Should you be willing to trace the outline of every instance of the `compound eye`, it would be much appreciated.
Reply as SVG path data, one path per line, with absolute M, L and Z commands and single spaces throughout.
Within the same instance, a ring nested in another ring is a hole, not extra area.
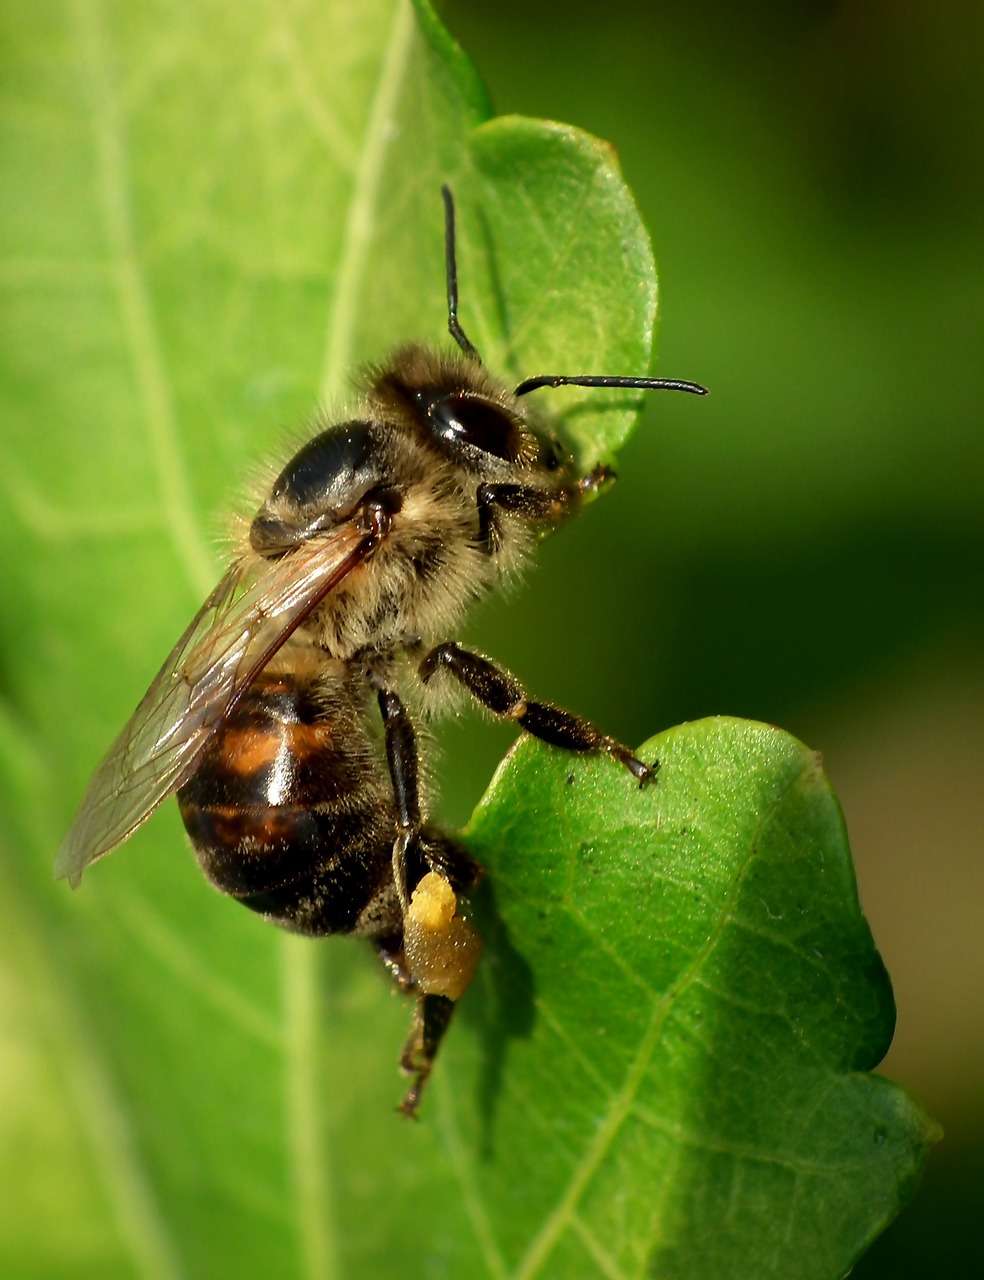
M 439 399 L 430 406 L 429 415 L 437 436 L 452 443 L 463 443 L 508 462 L 516 462 L 522 454 L 522 436 L 514 421 L 500 408 L 467 394 Z

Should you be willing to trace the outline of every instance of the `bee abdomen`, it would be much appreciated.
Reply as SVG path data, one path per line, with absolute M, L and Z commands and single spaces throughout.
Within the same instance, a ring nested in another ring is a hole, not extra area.
M 393 808 L 370 748 L 348 706 L 339 709 L 347 722 L 342 733 L 326 708 L 292 677 L 266 674 L 249 689 L 204 754 L 193 777 L 178 792 L 180 810 L 201 867 L 215 887 L 290 928 L 318 934 L 359 929 L 364 915 L 385 917 L 385 927 L 391 927 Z

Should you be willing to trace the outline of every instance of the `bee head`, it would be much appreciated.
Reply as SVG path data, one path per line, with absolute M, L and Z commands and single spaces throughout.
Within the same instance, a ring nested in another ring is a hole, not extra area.
M 558 440 L 530 422 L 513 394 L 493 379 L 476 359 L 413 345 L 399 349 L 385 367 L 376 371 L 370 390 L 372 402 L 383 416 L 394 415 L 412 423 L 416 434 L 460 467 L 477 475 L 516 479 L 515 473 L 554 472 L 569 460 Z

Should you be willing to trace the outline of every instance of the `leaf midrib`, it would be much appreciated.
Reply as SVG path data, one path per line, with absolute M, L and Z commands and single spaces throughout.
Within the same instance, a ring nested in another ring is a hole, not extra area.
M 163 351 L 136 241 L 131 195 L 132 187 L 115 84 L 110 73 L 108 40 L 97 4 L 73 0 L 72 17 L 82 65 L 86 68 L 98 190 L 103 196 L 103 216 L 115 276 L 118 298 L 138 392 L 143 406 L 142 420 L 160 483 L 164 512 L 181 563 L 195 592 L 204 597 L 214 581 L 214 569 L 195 512 L 189 476 L 179 446 L 179 435 L 169 388 Z
M 342 239 L 334 288 L 329 302 L 324 353 L 320 381 L 320 392 L 323 402 L 329 403 L 342 387 L 353 362 L 355 325 L 358 307 L 364 294 L 363 288 L 388 143 L 388 129 L 405 75 L 414 32 L 414 14 L 409 0 L 398 0 L 361 146 Z

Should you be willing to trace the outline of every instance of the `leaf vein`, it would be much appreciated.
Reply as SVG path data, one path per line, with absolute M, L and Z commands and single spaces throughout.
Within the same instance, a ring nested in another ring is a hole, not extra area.
M 609 1280 L 627 1280 L 626 1274 L 594 1234 L 577 1214 L 572 1217 L 571 1224 L 574 1233 L 579 1237 L 601 1273 Z
M 165 370 L 164 359 L 136 241 L 128 171 L 117 94 L 109 72 L 110 56 L 99 4 L 76 1 L 73 7 L 75 25 L 89 77 L 90 102 L 99 184 L 103 198 L 103 209 L 125 334 L 144 411 L 143 417 L 175 545 L 191 584 L 199 593 L 206 593 L 215 574 L 195 517 L 190 485 L 178 446 L 178 433 Z
M 353 341 L 359 298 L 375 222 L 375 215 L 397 98 L 405 73 L 414 31 L 414 19 L 409 0 L 398 0 L 376 90 L 371 104 L 342 241 L 333 299 L 328 318 L 321 380 L 321 396 L 326 402 L 339 393 L 352 362 Z
M 461 1135 L 451 1089 L 446 1085 L 446 1075 L 438 1073 L 433 1085 L 447 1148 L 450 1152 L 452 1169 L 459 1186 L 464 1207 L 469 1219 L 487 1270 L 493 1280 L 506 1280 L 508 1271 L 483 1200 L 473 1176 L 473 1169 Z
M 863 1169 L 869 1162 L 864 1157 L 852 1160 L 824 1161 L 816 1158 L 800 1159 L 792 1154 L 766 1150 L 726 1138 L 718 1138 L 689 1130 L 683 1126 L 660 1116 L 644 1105 L 637 1102 L 632 1110 L 642 1123 L 682 1145 L 695 1150 L 732 1157 L 737 1160 L 774 1166 L 785 1169 L 798 1176 L 827 1176 Z
M 799 779 L 801 771 L 787 780 L 785 787 L 758 823 L 754 838 L 748 841 L 747 850 L 725 906 L 691 964 L 656 1005 L 633 1061 L 629 1064 L 623 1084 L 585 1152 L 566 1189 L 529 1245 L 514 1274 L 514 1280 L 529 1280 L 540 1272 L 562 1233 L 569 1225 L 582 1195 L 610 1149 L 623 1123 L 631 1111 L 644 1076 L 667 1019 L 675 1004 L 700 973 L 737 909 L 740 886 L 758 857 L 759 841 L 763 830 L 772 820 L 784 797 Z
M 333 1202 L 324 1140 L 321 1102 L 323 1081 L 317 1071 L 317 1011 L 315 969 L 315 947 L 311 939 L 287 934 L 280 939 L 285 1016 L 285 1101 L 287 1140 L 294 1183 L 295 1214 L 303 1274 L 311 1280 L 333 1280 L 342 1275 L 337 1239 L 331 1216 Z
M 269 4 L 267 8 L 271 22 L 276 24 L 277 49 L 288 71 L 289 81 L 296 100 L 331 157 L 348 174 L 356 169 L 357 156 L 347 135 L 338 126 L 334 115 L 322 100 L 315 80 L 304 58 L 292 28 L 284 16 L 280 4 Z

